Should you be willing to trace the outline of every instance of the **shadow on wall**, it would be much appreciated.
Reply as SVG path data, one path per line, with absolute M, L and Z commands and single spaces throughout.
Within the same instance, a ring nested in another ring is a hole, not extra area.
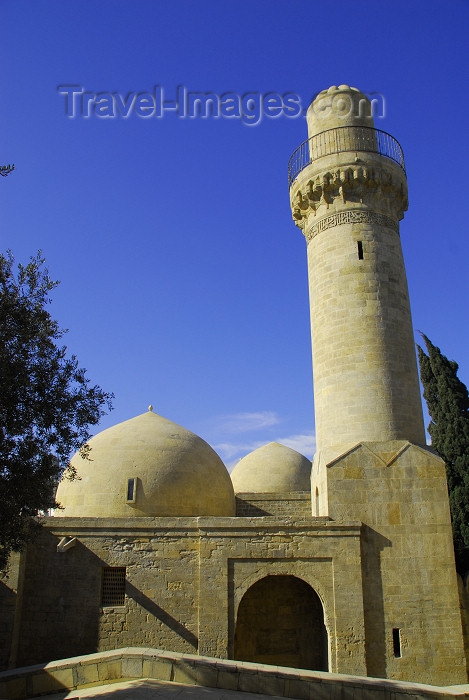
M 10 666 L 19 666 L 96 652 L 98 641 L 100 592 L 101 588 L 101 565 L 98 558 L 79 542 L 68 552 L 57 552 L 58 539 L 44 528 L 22 556 L 26 558 L 22 574 L 22 592 L 20 599 L 21 610 L 15 635 L 17 642 L 17 651 L 13 652 Z
M 181 623 L 153 601 L 145 595 L 128 581 L 126 581 L 126 595 L 131 598 L 151 615 L 168 627 L 179 636 L 187 642 L 197 651 L 198 646 L 198 640 L 196 636 Z
M 7 669 L 9 659 L 11 639 L 13 635 L 14 623 L 17 595 L 15 590 L 9 586 L 7 580 L 0 580 L 0 671 Z
M 117 607 L 103 614 L 101 603 L 102 569 L 111 565 L 93 553 L 79 541 L 67 552 L 57 552 L 57 545 L 60 539 L 44 529 L 34 543 L 28 548 L 24 573 L 21 615 L 14 636 L 17 640 L 17 648 L 10 663 L 10 668 L 93 653 L 99 650 L 101 639 L 112 630 L 115 641 L 114 647 L 127 646 L 131 641 L 132 631 L 123 631 L 129 611 L 129 603 L 137 609 L 141 609 L 195 649 L 199 646 L 197 637 L 181 623 L 126 579 L 125 590 L 127 598 L 125 607 Z
M 467 575 L 465 577 L 464 582 L 461 576 L 457 573 L 459 599 L 460 603 L 461 616 L 463 631 L 463 636 L 467 670 L 469 671 L 469 593 L 468 589 L 469 583 L 469 579 Z
M 236 496 L 236 515 L 239 517 L 263 517 L 271 514 L 255 505 L 243 499 Z
M 362 531 L 361 545 L 362 579 L 364 610 L 365 636 L 365 650 L 367 675 L 377 678 L 386 678 L 386 647 L 384 613 L 384 602 L 381 567 L 381 553 L 385 547 L 392 547 L 392 542 L 368 526 L 364 525 Z

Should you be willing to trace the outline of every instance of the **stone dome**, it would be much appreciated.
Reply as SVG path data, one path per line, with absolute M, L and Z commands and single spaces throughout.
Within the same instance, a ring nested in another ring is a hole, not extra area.
M 343 84 L 338 87 L 334 85 L 317 94 L 307 111 L 308 137 L 313 137 L 318 134 L 331 129 L 343 127 L 374 127 L 372 104 L 367 96 L 356 88 Z M 315 142 L 311 147 L 315 150 L 324 147 Z M 331 132 L 327 138 L 332 139 L 338 136 Z
M 217 454 L 204 440 L 178 425 L 152 412 L 151 407 L 148 412 L 109 428 L 91 438 L 89 459 L 84 459 L 77 452 L 71 460 L 79 478 L 72 481 L 63 478 L 58 486 L 57 501 L 65 508 L 55 511 L 55 516 L 92 517 L 174 516 L 235 516 L 235 502 L 233 488 L 227 469 Z
M 246 456 L 236 465 L 231 474 L 235 493 L 247 492 L 252 493 L 276 493 L 300 491 L 310 491 L 310 482 L 312 463 L 304 456 L 290 448 L 276 442 L 272 442 L 257 449 Z

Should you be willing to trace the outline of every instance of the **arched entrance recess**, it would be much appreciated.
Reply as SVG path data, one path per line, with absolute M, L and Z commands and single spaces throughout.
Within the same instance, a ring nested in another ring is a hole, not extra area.
M 304 581 L 292 575 L 269 575 L 259 580 L 246 591 L 239 605 L 235 630 L 234 649 L 234 658 L 238 660 L 324 671 L 328 671 L 328 642 L 324 619 L 323 607 L 317 593 Z

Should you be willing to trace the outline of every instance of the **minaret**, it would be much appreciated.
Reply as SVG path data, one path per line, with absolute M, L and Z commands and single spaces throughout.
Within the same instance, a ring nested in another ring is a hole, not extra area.
M 365 441 L 407 440 L 419 444 L 426 444 L 408 291 L 399 233 L 399 223 L 407 207 L 407 184 L 402 150 L 395 138 L 374 128 L 371 102 L 355 88 L 342 85 L 320 92 L 307 111 L 309 139 L 293 154 L 289 164 L 291 206 L 295 223 L 302 229 L 307 241 L 317 450 L 339 453 L 350 445 Z
M 359 551 L 363 598 L 348 601 L 357 616 L 346 635 L 355 644 L 363 638 L 367 675 L 408 680 L 428 679 L 430 683 L 466 682 L 465 649 L 456 576 L 444 462 L 426 446 L 407 284 L 399 235 L 399 223 L 407 207 L 407 185 L 402 150 L 394 138 L 374 128 L 370 101 L 357 90 L 344 85 L 321 92 L 307 111 L 309 138 L 293 155 L 289 165 L 291 205 L 295 221 L 307 239 L 317 446 L 311 472 L 312 516 L 328 517 L 339 526 L 358 521 L 362 523 Z M 347 576 L 338 576 L 337 586 L 348 586 Z M 351 555 L 351 542 L 338 550 Z

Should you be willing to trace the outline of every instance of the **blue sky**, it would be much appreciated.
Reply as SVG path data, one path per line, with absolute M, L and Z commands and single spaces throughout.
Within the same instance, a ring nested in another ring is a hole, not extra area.
M 400 226 L 415 328 L 426 333 L 443 352 L 460 364 L 460 379 L 469 383 L 468 256 L 465 173 L 468 156 L 467 32 L 469 9 L 467 1 L 308 2 L 293 0 L 175 0 L 171 3 L 154 0 L 3 0 L 0 4 L 2 53 L 0 89 L 0 164 L 15 163 L 15 172 L 0 181 L 1 250 L 11 248 L 20 262 L 42 248 L 52 276 L 62 281 L 53 298 L 52 312 L 69 331 L 65 340 L 93 381 L 115 394 L 115 410 L 103 419 L 99 430 L 143 412 L 151 402 L 155 411 L 206 438 L 229 466 L 255 447 L 276 439 L 312 457 L 314 449 L 314 422 L 305 241 L 291 219 L 286 168 L 290 155 L 307 136 L 305 117 L 264 118 L 255 126 L 234 118 L 184 119 L 169 111 L 162 117 L 68 118 L 59 85 L 77 85 L 92 93 L 141 93 L 162 85 L 166 100 L 174 100 L 178 84 L 193 92 L 298 94 L 305 108 L 315 93 L 332 85 L 347 84 L 384 96 L 385 114 L 375 125 L 399 139 L 406 158 L 410 206 Z

